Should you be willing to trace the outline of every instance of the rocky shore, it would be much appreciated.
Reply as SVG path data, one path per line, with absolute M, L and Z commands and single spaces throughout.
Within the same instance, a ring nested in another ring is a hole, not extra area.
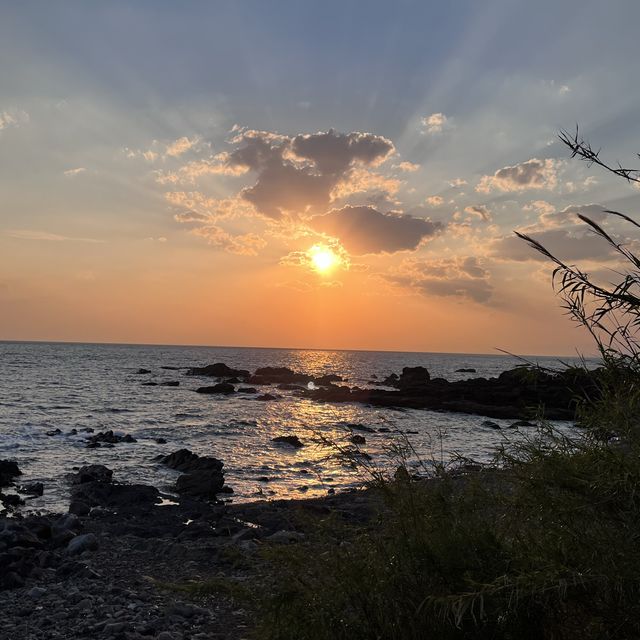
M 351 519 L 367 518 L 370 498 L 361 491 L 312 500 L 260 502 L 243 505 L 226 505 L 215 498 L 225 485 L 220 461 L 181 450 L 164 457 L 163 462 L 183 472 L 175 486 L 176 495 L 164 495 L 152 486 L 120 484 L 109 469 L 101 465 L 87 465 L 68 475 L 72 495 L 68 514 L 22 515 L 12 507 L 0 519 L 0 597 L 1 637 L 34 640 L 113 638 L 127 640 L 201 640 L 219 638 L 238 639 L 248 637 L 250 615 L 232 593 L 250 582 L 253 589 L 260 589 L 260 549 L 298 543 L 305 538 L 305 527 L 313 526 L 313 520 L 331 515 Z M 20 470 L 10 461 L 0 461 L 0 476 L 6 489 L 14 488 Z M 188 588 L 192 585 L 217 584 L 225 588 L 203 590 Z M 190 491 L 198 479 L 208 491 Z M 181 478 L 191 478 L 185 491 Z
M 542 413 L 546 419 L 571 420 L 575 417 L 575 398 L 596 393 L 598 371 L 587 372 L 577 367 L 558 372 L 550 372 L 535 367 L 521 366 L 506 371 L 494 378 L 475 377 L 451 382 L 443 378 L 432 378 L 425 367 L 405 367 L 400 374 L 392 374 L 383 380 L 371 379 L 369 388 L 349 387 L 340 375 L 332 374 L 316 377 L 283 367 L 263 367 L 252 373 L 247 370 L 233 369 L 222 363 L 189 369 L 187 375 L 215 378 L 218 383 L 198 388 L 199 393 L 213 394 L 256 393 L 256 386 L 269 386 L 292 392 L 315 401 L 340 403 L 353 402 L 382 407 L 420 409 L 474 414 L 494 418 L 522 420 Z M 274 395 L 266 393 L 256 397 L 263 400 L 277 399 Z M 464 373 L 475 373 L 474 369 L 463 369 Z M 249 388 L 243 387 L 245 383 L 253 386 Z

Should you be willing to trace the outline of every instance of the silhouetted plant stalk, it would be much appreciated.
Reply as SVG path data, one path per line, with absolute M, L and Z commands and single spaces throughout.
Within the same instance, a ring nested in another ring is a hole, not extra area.
M 554 288 L 563 300 L 563 306 L 575 321 L 586 328 L 593 337 L 605 361 L 621 360 L 627 365 L 640 366 L 640 344 L 638 340 L 638 330 L 640 326 L 640 258 L 626 246 L 611 235 L 599 224 L 585 215 L 578 214 L 578 218 L 585 224 L 615 252 L 622 262 L 621 271 L 610 270 L 620 278 L 617 284 L 604 285 L 596 282 L 587 272 L 555 255 L 535 238 L 516 231 L 516 235 L 556 265 L 552 275 Z M 589 143 L 582 139 L 577 128 L 574 135 L 562 130 L 559 139 L 572 150 L 572 157 L 578 157 L 591 165 L 595 164 L 614 174 L 634 183 L 640 183 L 640 171 L 608 164 L 600 158 L 600 150 L 594 151 Z M 617 217 L 640 229 L 640 224 L 627 215 L 613 210 L 604 210 L 608 215 Z

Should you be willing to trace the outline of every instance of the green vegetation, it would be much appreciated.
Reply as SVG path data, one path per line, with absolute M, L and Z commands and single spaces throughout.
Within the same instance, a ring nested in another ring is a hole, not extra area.
M 584 217 L 583 221 L 615 249 L 628 266 L 619 285 L 609 288 L 593 283 L 587 274 L 555 257 L 532 238 L 524 238 L 556 264 L 554 278 L 569 314 L 592 333 L 602 354 L 603 367 L 593 379 L 597 393 L 577 399 L 581 433 L 569 438 L 544 425 L 526 440 L 504 445 L 492 467 L 477 471 L 437 469 L 435 476 L 427 481 L 412 478 L 404 466 L 393 479 L 375 478 L 369 495 L 380 497 L 376 516 L 364 524 L 345 524 L 333 519 L 313 531 L 303 543 L 271 551 L 268 595 L 261 601 L 258 635 L 269 640 L 402 639 L 561 639 L 639 638 L 640 632 L 640 350 L 635 338 L 640 316 L 640 299 L 636 291 L 640 278 L 640 261 L 601 227 Z M 574 155 L 608 168 L 577 134 L 561 136 Z M 638 178 L 631 170 L 611 169 L 630 181 Z

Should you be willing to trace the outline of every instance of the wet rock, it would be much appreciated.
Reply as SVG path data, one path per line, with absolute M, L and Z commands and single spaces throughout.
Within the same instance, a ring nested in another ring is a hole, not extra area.
M 257 396 L 256 400 L 261 401 L 269 401 L 276 400 L 277 398 L 278 397 L 272 394 L 266 393 L 258 396 Z
M 17 507 L 25 504 L 23 500 L 18 495 L 14 494 L 6 494 L 0 493 L 0 503 L 7 509 L 13 509 Z
M 107 483 L 112 481 L 113 471 L 105 466 L 98 464 L 82 466 L 77 473 L 71 475 L 71 480 L 72 484 L 82 484 L 97 481 Z
M 151 382 L 145 382 L 140 385 L 142 386 L 158 386 L 158 384 L 159 383 L 150 381 Z
M 286 444 L 291 446 L 295 448 L 300 448 L 304 446 L 304 445 L 301 441 L 298 436 L 294 435 L 289 435 L 287 436 L 280 436 L 272 438 L 272 442 Z
M 237 389 L 239 393 L 255 394 L 258 392 L 256 388 L 252 387 L 241 387 Z
M 136 372 L 136 374 L 140 375 L 144 375 L 152 373 L 151 372 L 151 370 L 143 368 L 139 368 Z
M 362 445 L 366 444 L 366 440 L 364 436 L 357 434 L 353 434 L 349 439 L 352 443 L 358 445 Z
M 205 456 L 201 457 L 193 453 L 187 449 L 182 449 L 168 455 L 155 457 L 155 461 L 159 462 L 173 469 L 184 472 L 210 470 L 221 471 L 223 467 L 223 462 L 216 458 Z
M 215 499 L 217 494 L 221 491 L 224 485 L 224 476 L 220 471 L 208 470 L 202 471 L 194 471 L 181 475 L 176 482 L 176 488 L 179 493 L 202 499 Z
M 44 486 L 42 482 L 33 482 L 35 483 L 30 483 L 20 486 L 19 489 L 21 493 L 33 496 L 42 496 L 44 491 Z
M 14 478 L 22 474 L 16 462 L 8 460 L 0 460 L 0 487 L 9 486 L 12 482 Z
M 57 428 L 56 429 L 45 432 L 45 435 L 49 436 L 51 436 L 49 437 L 58 435 L 62 433 L 61 429 Z
M 235 392 L 235 387 L 231 384 L 226 382 L 222 382 L 212 386 L 206 386 L 197 388 L 196 391 L 197 393 L 206 394 L 231 394 Z
M 111 430 L 104 432 L 100 432 L 92 436 L 87 439 L 87 446 L 94 449 L 96 445 L 106 444 L 127 443 L 136 443 L 137 441 L 134 437 L 129 434 L 121 435 L 116 434 Z M 93 444 L 93 447 L 89 446 Z
M 281 390 L 285 390 L 296 391 L 305 389 L 305 387 L 298 384 L 290 383 L 281 383 L 277 385 L 277 389 Z
M 195 376 L 193 375 L 223 378 L 248 378 L 250 374 L 249 370 L 234 369 L 223 363 L 217 363 L 203 367 L 195 367 L 188 370 L 187 375 Z
M 324 386 L 329 385 L 335 382 L 343 381 L 342 377 L 336 374 L 327 374 L 313 379 L 314 384 L 320 386 Z
M 520 420 L 513 422 L 508 428 L 530 427 L 535 427 L 538 426 L 534 423 L 530 422 L 526 420 Z
M 248 379 L 249 384 L 270 384 L 295 383 L 305 385 L 314 379 L 309 374 L 298 373 L 286 367 L 263 367 L 256 369 L 255 374 Z
M 475 373 L 478 371 L 474 368 L 460 368 L 455 370 L 456 373 Z
M 158 444 L 166 444 L 167 442 L 168 441 L 164 438 L 160 437 L 159 438 L 155 438 L 155 442 Z
M 177 387 L 181 384 L 180 383 L 179 381 L 167 381 L 160 383 L 160 386 L 173 387 Z
M 482 422 L 482 426 L 496 430 L 500 430 L 500 425 L 490 420 L 486 420 Z

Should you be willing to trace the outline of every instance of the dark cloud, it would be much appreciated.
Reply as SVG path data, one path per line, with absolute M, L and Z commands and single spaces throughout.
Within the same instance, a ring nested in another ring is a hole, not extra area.
M 495 189 L 505 192 L 523 191 L 529 189 L 554 189 L 557 184 L 556 162 L 552 159 L 541 160 L 534 158 L 519 164 L 502 168 L 497 171 L 491 176 L 483 176 L 476 188 L 476 191 L 485 193 Z
M 356 255 L 379 253 L 390 253 L 406 250 L 415 250 L 424 239 L 433 236 L 443 229 L 442 223 L 413 217 L 408 215 L 384 214 L 369 206 L 347 206 L 331 211 L 325 215 L 315 216 L 309 221 L 309 226 L 315 230 L 337 238 L 349 253 Z
M 386 138 L 369 133 L 354 132 L 347 134 L 338 133 L 332 129 L 327 132 L 321 132 L 313 134 L 300 134 L 294 137 L 291 143 L 291 148 L 295 155 L 301 158 L 311 160 L 322 174 L 334 175 L 343 173 L 356 161 L 369 165 L 375 165 L 387 158 L 394 150 L 393 143 Z
M 326 211 L 331 201 L 332 191 L 339 183 L 343 185 L 348 182 L 357 166 L 374 166 L 385 160 L 394 150 L 393 144 L 384 137 L 368 133 L 353 132 L 348 134 L 338 133 L 333 130 L 312 134 L 299 134 L 295 138 L 264 131 L 242 130 L 230 141 L 237 147 L 225 157 L 225 166 L 231 170 L 241 168 L 250 169 L 258 174 L 256 183 L 240 192 L 243 198 L 254 205 L 258 212 L 270 218 L 277 219 L 284 215 L 303 216 Z
M 480 303 L 487 303 L 493 294 L 493 287 L 489 281 L 490 273 L 475 256 L 442 259 L 426 260 L 410 260 L 402 264 L 398 272 L 384 276 L 387 281 L 424 295 L 430 295 L 465 298 Z

